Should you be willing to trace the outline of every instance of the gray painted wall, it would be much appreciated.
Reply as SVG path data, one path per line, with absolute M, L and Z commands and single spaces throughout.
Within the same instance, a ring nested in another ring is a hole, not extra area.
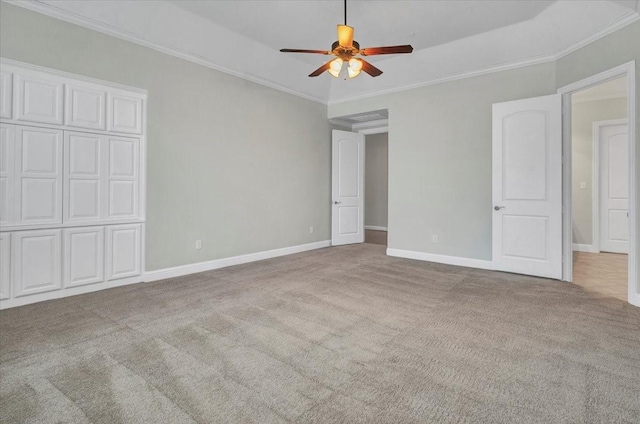
M 388 133 L 366 135 L 365 142 L 365 225 L 383 227 L 387 227 L 388 191 Z
M 491 242 L 492 210 L 491 181 L 492 131 L 491 127 L 492 103 L 555 93 L 555 64 L 549 63 L 440 84 L 329 106 L 329 117 L 337 117 L 374 110 L 389 109 L 389 189 L 388 244 L 390 248 L 455 256 L 490 260 L 492 253 Z M 432 243 L 432 235 L 438 235 L 439 243 Z
M 152 270 L 330 239 L 330 136 L 326 106 L 256 84 L 137 45 L 2 2 L 0 17 L 0 55 L 7 58 L 137 87 L 148 89 L 148 185 L 146 247 L 147 269 Z M 203 250 L 195 250 L 195 239 L 203 240 Z M 315 232 L 310 235 L 309 226 L 314 226 Z
M 573 243 L 589 245 L 593 244 L 592 212 L 593 186 L 592 182 L 593 174 L 593 123 L 598 121 L 627 118 L 627 98 L 618 98 L 596 101 L 572 102 L 572 187 Z M 586 187 L 582 190 L 581 183 L 586 183 Z

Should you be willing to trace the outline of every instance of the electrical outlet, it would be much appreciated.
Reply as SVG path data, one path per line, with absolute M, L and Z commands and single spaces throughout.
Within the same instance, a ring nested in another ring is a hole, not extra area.
M 315 227 L 311 226 L 309 228 L 309 233 L 312 234 L 314 233 L 314 228 Z
M 202 240 L 196 240 L 195 244 L 195 248 L 198 250 L 202 249 Z
M 437 235 L 433 235 L 432 238 L 432 242 L 434 243 L 438 243 L 438 237 Z

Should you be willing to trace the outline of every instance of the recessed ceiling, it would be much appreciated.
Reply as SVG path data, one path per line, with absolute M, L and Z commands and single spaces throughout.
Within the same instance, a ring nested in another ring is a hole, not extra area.
M 414 52 L 410 55 L 371 57 L 369 61 L 385 72 L 380 77 L 372 78 L 364 74 L 352 80 L 335 79 L 327 74 L 308 79 L 309 73 L 326 61 L 324 56 L 279 53 L 279 48 L 329 49 L 336 36 L 336 25 L 343 22 L 342 0 L 181 1 L 113 1 L 31 0 L 9 2 L 123 38 L 257 82 L 322 102 L 337 102 L 501 69 L 553 60 L 582 45 L 638 19 L 639 0 L 514 0 L 348 1 L 348 23 L 355 27 L 355 38 L 364 48 L 382 45 L 413 44 Z

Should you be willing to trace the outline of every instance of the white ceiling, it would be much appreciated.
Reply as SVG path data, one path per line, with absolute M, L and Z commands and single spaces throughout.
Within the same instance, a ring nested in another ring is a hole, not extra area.
M 279 48 L 328 49 L 336 37 L 336 25 L 343 22 L 343 6 L 340 0 L 281 0 L 207 1 L 175 0 L 119 1 L 26 0 L 9 2 L 123 38 L 257 82 L 325 103 L 338 102 L 503 69 L 552 60 L 640 18 L 639 0 L 498 0 L 367 1 L 353 0 L 348 2 L 348 23 L 355 27 L 355 39 L 364 47 L 385 45 L 412 44 L 415 51 L 410 55 L 370 57 L 369 61 L 385 72 L 380 77 L 372 78 L 364 74 L 352 80 L 334 79 L 326 73 L 316 78 L 308 78 L 308 74 L 327 60 L 327 56 L 279 53 Z

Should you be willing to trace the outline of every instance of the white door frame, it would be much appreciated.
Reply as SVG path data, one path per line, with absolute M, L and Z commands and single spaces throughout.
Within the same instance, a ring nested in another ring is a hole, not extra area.
M 629 229 L 630 233 L 628 263 L 628 302 L 640 307 L 640 285 L 638 281 L 637 256 L 638 252 L 637 225 L 636 221 L 637 211 L 637 182 L 638 176 L 636 166 L 636 111 L 635 60 L 626 63 L 558 89 L 558 93 L 562 95 L 563 111 L 563 235 L 563 280 L 571 282 L 573 278 L 572 219 L 572 179 L 571 142 L 572 138 L 571 127 L 571 95 L 576 92 L 622 76 L 627 76 L 627 89 L 629 136 L 629 176 L 630 180 L 629 191 Z
M 618 119 L 598 121 L 593 122 L 592 137 L 592 155 L 593 159 L 592 164 L 593 167 L 592 172 L 592 253 L 600 253 L 600 206 L 601 202 L 600 195 L 600 132 L 602 127 L 617 125 L 628 125 L 628 119 Z

